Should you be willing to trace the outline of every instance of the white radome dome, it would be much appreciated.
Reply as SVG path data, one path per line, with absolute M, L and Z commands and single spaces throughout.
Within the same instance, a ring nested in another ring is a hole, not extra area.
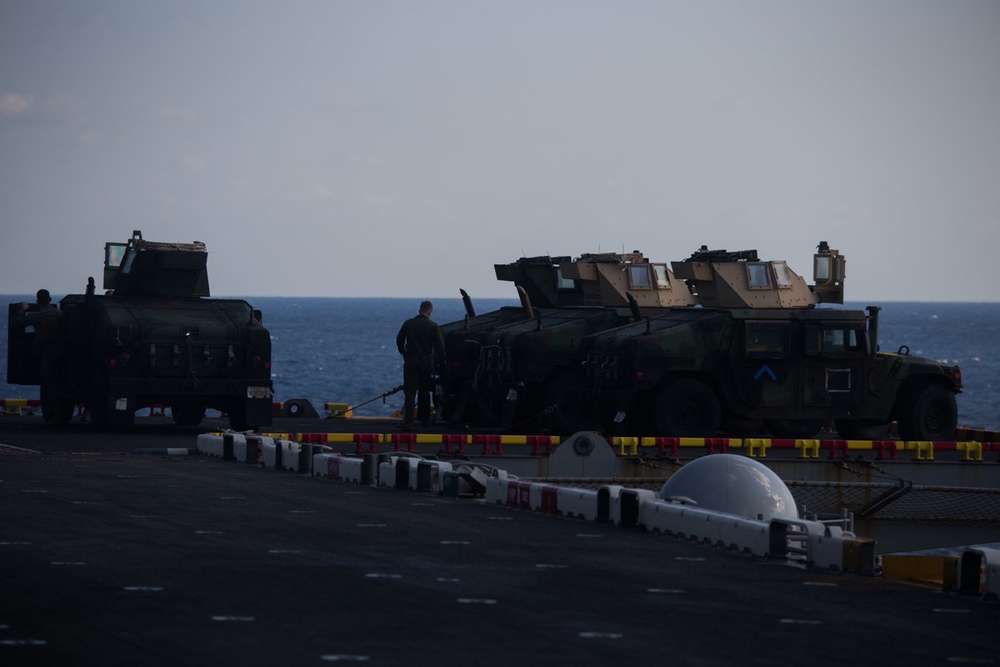
M 798 519 L 797 505 L 787 486 L 771 469 L 748 457 L 729 454 L 711 454 L 696 459 L 686 464 L 669 478 L 660 491 L 660 497 L 666 500 L 673 498 L 684 498 L 696 501 L 697 507 L 751 519 L 769 520 L 773 518 Z

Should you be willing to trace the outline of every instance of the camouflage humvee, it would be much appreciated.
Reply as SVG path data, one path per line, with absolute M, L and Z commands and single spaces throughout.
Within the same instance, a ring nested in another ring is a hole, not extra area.
M 651 262 L 638 251 L 627 253 L 586 254 L 572 260 L 568 256 L 523 258 L 514 263 L 494 266 L 498 279 L 516 283 L 522 307 L 509 307 L 477 317 L 465 292 L 467 316 L 464 320 L 443 325 L 449 368 L 442 378 L 442 394 L 436 399 L 444 420 L 481 426 L 498 426 L 521 430 L 548 429 L 547 409 L 553 395 L 560 394 L 565 368 L 572 368 L 577 348 L 585 336 L 650 315 L 666 312 L 672 307 L 691 307 L 697 302 L 685 284 L 675 279 L 666 263 Z
M 884 437 L 891 420 L 897 423 L 900 437 L 909 440 L 952 440 L 957 422 L 956 396 L 962 389 L 960 368 L 909 355 L 905 347 L 895 354 L 878 351 L 878 306 L 862 311 L 815 307 L 824 302 L 843 303 L 844 258 L 823 242 L 814 257 L 814 285 L 809 286 L 783 262 L 759 262 L 755 250 L 740 253 L 700 250 L 687 260 L 673 263 L 674 274 L 687 280 L 703 307 L 673 311 L 589 336 L 580 344 L 579 367 L 555 403 L 565 430 L 600 427 L 616 433 L 670 436 L 752 435 L 763 431 L 780 438 L 812 438 L 825 423 L 833 422 L 842 438 L 865 439 Z

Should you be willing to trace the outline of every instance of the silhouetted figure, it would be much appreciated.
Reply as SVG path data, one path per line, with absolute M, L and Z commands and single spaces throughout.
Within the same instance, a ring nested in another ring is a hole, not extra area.
M 418 314 L 404 322 L 396 337 L 397 349 L 404 358 L 403 378 L 404 400 L 402 429 L 411 430 L 413 425 L 415 398 L 417 406 L 417 419 L 426 427 L 430 422 L 430 396 L 433 389 L 432 378 L 436 363 L 438 370 L 443 369 L 445 362 L 445 349 L 443 337 L 437 324 L 430 319 L 433 308 L 432 301 L 426 300 L 421 302 Z

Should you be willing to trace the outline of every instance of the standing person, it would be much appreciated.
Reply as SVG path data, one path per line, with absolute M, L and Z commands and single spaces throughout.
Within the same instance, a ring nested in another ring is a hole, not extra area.
M 443 337 L 437 324 L 430 319 L 433 308 L 432 301 L 426 300 L 421 302 L 418 314 L 403 323 L 396 337 L 397 350 L 404 357 L 403 378 L 404 396 L 403 421 L 402 430 L 412 430 L 414 411 L 414 398 L 417 404 L 417 417 L 425 427 L 430 424 L 430 394 L 432 390 L 432 373 L 436 363 L 439 370 L 445 366 L 445 349 Z

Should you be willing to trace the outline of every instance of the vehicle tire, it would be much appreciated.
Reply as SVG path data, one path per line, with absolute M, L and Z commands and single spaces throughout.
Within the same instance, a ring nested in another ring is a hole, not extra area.
M 654 420 L 658 436 L 689 437 L 710 437 L 719 431 L 721 420 L 721 406 L 714 392 L 701 381 L 685 378 L 670 383 L 659 392 L 655 400 L 654 409 Z
M 842 438 L 850 440 L 878 440 L 884 438 L 888 428 L 888 424 L 875 421 L 865 420 L 836 420 L 835 426 L 838 433 Z
M 822 427 L 822 420 L 803 420 L 778 419 L 774 420 L 767 420 L 766 425 L 768 430 L 775 438 L 798 439 L 806 439 L 813 438 L 818 434 Z
M 900 439 L 908 441 L 950 441 L 954 439 L 957 422 L 957 406 L 955 395 L 946 387 L 935 384 L 926 384 L 915 387 L 907 392 L 900 400 L 897 418 Z
M 200 424 L 204 418 L 205 414 L 205 406 L 198 403 L 180 402 L 171 405 L 171 410 L 174 422 L 179 425 L 186 426 L 196 426 Z

